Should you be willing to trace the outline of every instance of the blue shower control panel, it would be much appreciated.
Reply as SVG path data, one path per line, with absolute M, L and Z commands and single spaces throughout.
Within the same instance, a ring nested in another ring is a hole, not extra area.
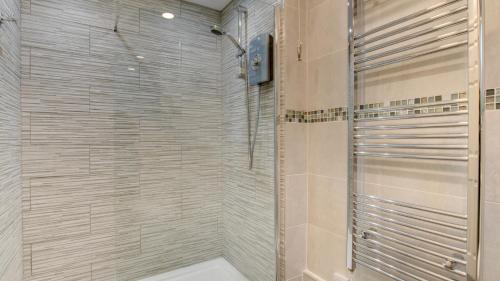
M 273 52 L 273 38 L 269 33 L 265 33 L 257 36 L 250 41 L 249 49 L 248 62 L 248 71 L 249 81 L 250 85 L 259 85 L 266 82 L 272 81 L 273 77 L 272 78 Z

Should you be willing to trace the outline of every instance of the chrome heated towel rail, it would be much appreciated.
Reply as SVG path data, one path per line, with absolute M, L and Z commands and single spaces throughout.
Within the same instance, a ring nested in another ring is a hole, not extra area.
M 478 281 L 480 151 L 481 117 L 483 113 L 480 101 L 482 83 L 483 9 L 482 0 L 444 0 L 424 9 L 420 9 L 386 23 L 365 30 L 362 8 L 366 1 L 358 0 L 348 0 L 349 30 L 348 151 L 348 216 L 347 267 L 353 271 L 360 265 L 393 279 L 402 281 L 415 280 L 461 280 Z M 465 54 L 467 86 L 453 98 L 446 100 L 441 99 L 423 103 L 406 103 L 386 105 L 380 103 L 363 106 L 359 104 L 370 99 L 360 84 L 366 76 L 374 72 L 372 77 L 396 67 L 422 59 L 448 55 L 455 50 L 455 54 Z M 425 203 L 409 200 L 395 200 L 381 192 L 373 195 L 364 188 L 364 178 L 360 176 L 368 162 L 371 169 L 383 169 L 386 162 L 399 166 L 425 165 L 429 163 L 445 169 L 450 166 L 463 168 L 467 176 L 463 184 L 466 188 L 466 212 L 462 213 L 429 207 Z

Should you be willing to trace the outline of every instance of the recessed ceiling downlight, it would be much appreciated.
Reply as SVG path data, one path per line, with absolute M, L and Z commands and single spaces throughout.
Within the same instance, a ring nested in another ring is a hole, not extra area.
M 168 12 L 164 12 L 162 15 L 163 18 L 170 19 L 172 19 L 176 16 L 172 13 Z

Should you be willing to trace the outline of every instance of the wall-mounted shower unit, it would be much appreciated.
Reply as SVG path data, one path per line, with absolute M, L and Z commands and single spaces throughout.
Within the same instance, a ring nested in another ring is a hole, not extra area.
M 273 63 L 273 37 L 268 33 L 259 35 L 252 39 L 248 47 L 248 11 L 246 7 L 238 6 L 236 9 L 238 20 L 238 36 L 236 38 L 217 25 L 213 25 L 210 30 L 214 34 L 218 36 L 224 36 L 228 38 L 233 45 L 237 48 L 238 52 L 236 56 L 238 58 L 240 71 L 238 78 L 245 79 L 245 91 L 247 103 L 247 118 L 249 169 L 253 168 L 253 161 L 260 116 L 261 107 L 260 98 L 260 86 L 264 83 L 272 81 Z M 251 130 L 250 93 L 250 86 L 258 86 L 257 101 L 254 130 L 253 135 Z

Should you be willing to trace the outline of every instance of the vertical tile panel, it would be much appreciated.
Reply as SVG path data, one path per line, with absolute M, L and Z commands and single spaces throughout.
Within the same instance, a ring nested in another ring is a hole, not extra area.
M 274 213 L 274 89 L 272 85 L 266 85 L 261 88 L 261 117 L 254 157 L 254 170 L 248 170 L 247 125 L 245 86 L 243 80 L 237 78 L 239 71 L 238 61 L 235 57 L 237 50 L 227 38 L 219 38 L 222 42 L 222 79 L 224 120 L 223 129 L 223 142 L 224 146 L 223 155 L 223 221 L 224 257 L 251 280 L 275 280 Z M 248 8 L 248 36 L 249 40 L 258 34 L 265 32 L 269 33 L 274 31 L 274 7 L 267 1 L 253 0 L 255 1 L 232 1 L 222 12 L 222 26 L 230 34 L 237 35 L 237 21 L 235 9 L 241 3 Z M 250 95 L 252 118 L 252 129 L 256 110 L 256 96 L 258 92 L 258 87 L 252 87 Z
M 221 216 L 222 212 L 221 166 L 222 160 L 222 98 L 220 90 L 221 72 L 221 50 L 216 37 L 207 32 L 208 26 L 220 23 L 220 12 L 175 0 L 123 0 L 118 33 L 113 32 L 114 18 L 114 0 L 97 1 L 75 0 L 66 1 L 32 0 L 23 2 L 22 80 L 24 203 L 24 260 L 26 280 L 35 281 L 64 280 L 81 281 L 137 279 L 220 256 L 222 252 Z M 173 22 L 161 17 L 161 11 L 171 11 L 177 16 Z
M 21 161 L 20 157 L 21 149 L 21 120 L 20 97 L 21 59 L 20 36 L 20 15 L 21 5 L 20 1 L 8 0 L 0 0 L 0 10 L 3 16 L 11 16 L 18 21 L 4 21 L 0 26 L 0 156 L 0 280 L 20 281 L 22 277 L 22 238 L 21 234 L 22 228 L 22 210 Z

